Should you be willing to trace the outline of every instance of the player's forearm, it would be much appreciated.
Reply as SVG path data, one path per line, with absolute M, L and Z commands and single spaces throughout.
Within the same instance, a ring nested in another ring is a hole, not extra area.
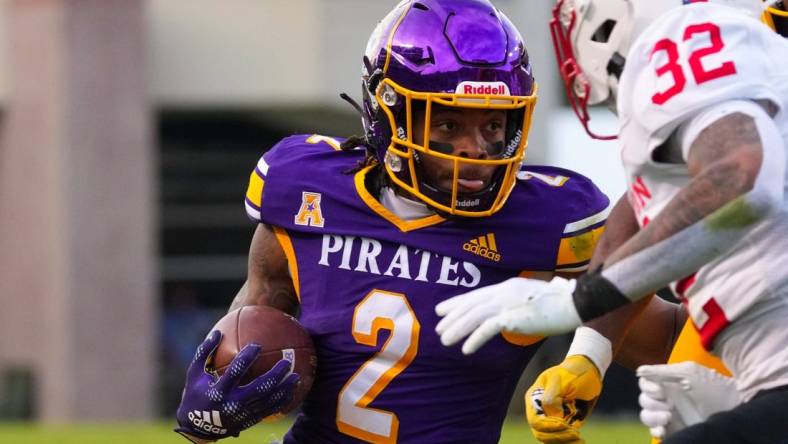
M 585 326 L 595 331 L 597 335 L 585 329 L 578 329 L 568 354 L 581 354 L 592 360 L 599 371 L 600 375 L 604 375 L 611 361 L 623 344 L 631 325 L 640 315 L 644 304 L 637 303 L 624 306 L 604 316 L 587 322 Z M 638 232 L 639 228 L 632 209 L 626 195 L 623 195 L 611 210 L 604 232 L 595 249 L 589 268 L 593 270 L 599 269 L 610 254 L 617 249 Z
M 633 326 L 641 316 L 645 308 L 649 303 L 649 298 L 645 298 L 633 304 L 628 304 L 617 309 L 605 315 L 601 316 L 586 323 L 585 325 L 595 330 L 607 338 L 611 343 L 612 353 L 615 360 L 618 361 L 618 354 L 624 344 L 625 340 Z
M 665 240 L 696 223 L 703 220 L 739 197 L 752 190 L 763 160 L 761 137 L 752 117 L 737 113 L 723 118 L 706 128 L 690 146 L 687 162 L 687 167 L 693 178 L 667 205 L 649 225 L 608 258 L 606 262 L 608 266 L 636 253 Z
M 722 118 L 701 132 L 691 147 L 688 158 L 688 168 L 695 176 L 668 204 L 646 229 L 636 235 L 608 258 L 603 276 L 615 283 L 617 288 L 630 299 L 637 299 L 689 274 L 717 258 L 737 242 L 762 220 L 782 207 L 785 167 L 785 149 L 780 132 L 766 112 L 754 104 L 750 104 L 754 117 L 740 113 L 735 113 Z M 631 275 L 647 267 L 654 270 L 638 282 Z
M 729 159 L 698 175 L 672 199 L 663 211 L 642 231 L 627 242 L 607 259 L 602 276 L 610 280 L 629 299 L 636 300 L 694 272 L 707 263 L 717 258 L 761 219 L 742 197 L 752 188 L 753 178 L 741 170 L 734 159 Z M 640 274 L 644 275 L 642 279 L 633 278 Z M 647 274 L 642 270 L 650 270 Z
M 741 163 L 752 163 L 756 161 L 760 164 L 761 159 L 757 153 L 747 156 L 739 156 L 717 163 L 714 167 L 699 174 L 671 200 L 662 212 L 645 228 L 609 256 L 605 262 L 607 268 L 623 259 L 667 240 L 690 226 L 710 218 L 715 213 L 752 189 L 755 178 L 755 174 L 740 167 Z M 752 223 L 747 214 L 747 209 L 741 206 L 731 208 L 730 218 L 740 220 L 745 223 Z
M 580 318 L 585 321 L 602 315 L 630 302 L 651 294 L 671 282 L 682 278 L 717 258 L 734 245 L 762 220 L 782 207 L 785 170 L 785 148 L 779 130 L 765 111 L 751 103 L 752 117 L 738 113 L 724 117 L 703 131 L 692 145 L 687 166 L 695 176 L 651 223 L 647 229 L 637 234 L 609 257 L 601 274 L 590 274 L 579 280 L 573 299 Z
M 585 327 L 590 328 L 607 339 L 607 343 L 595 337 L 587 332 L 583 335 L 576 335 L 569 353 L 581 354 L 591 359 L 600 371 L 603 376 L 610 362 L 614 361 L 628 369 L 635 370 L 639 365 L 665 363 L 669 356 L 678 330 L 687 318 L 683 315 L 678 314 L 680 307 L 653 296 L 621 307 L 607 314 L 585 323 Z
M 674 280 L 684 277 L 718 254 L 731 242 L 722 242 L 713 236 L 707 236 L 701 243 L 696 229 L 682 232 L 688 225 L 693 226 L 718 209 L 745 192 L 742 186 L 715 180 L 725 176 L 727 167 L 701 174 L 677 195 L 669 205 L 651 224 L 648 229 L 633 235 L 628 240 L 618 235 L 619 246 L 604 260 L 605 266 L 601 273 L 580 280 L 574 298 L 578 313 L 585 324 L 608 340 L 610 344 L 586 330 L 583 335 L 576 335 L 569 353 L 586 355 L 593 361 L 603 375 L 612 356 L 625 365 L 648 363 L 652 358 L 642 351 L 655 349 L 665 352 L 667 340 L 660 340 L 659 330 L 638 328 L 629 341 L 637 344 L 644 341 L 650 347 L 630 346 L 621 356 L 617 356 L 631 328 L 651 302 L 651 298 L 643 298 Z M 688 256 L 702 252 L 696 265 L 687 266 Z M 714 188 L 715 182 L 719 185 L 711 196 L 704 199 L 702 194 Z M 671 230 L 681 232 L 679 236 L 672 235 Z M 708 249 L 721 249 L 710 254 Z M 650 340 L 658 344 L 649 344 Z
M 638 233 L 639 227 L 634 216 L 634 212 L 624 194 L 612 209 L 605 227 L 605 231 L 595 248 L 589 269 L 594 270 L 600 268 L 610 255 Z M 612 342 L 612 351 L 614 356 L 620 348 L 631 325 L 643 310 L 645 304 L 635 304 L 622 307 L 606 315 L 588 322 L 586 326 L 592 328 Z
M 666 301 L 656 296 L 642 300 L 647 302 L 641 314 L 632 325 L 619 351 L 615 356 L 615 362 L 634 371 L 639 365 L 662 364 L 666 363 L 671 353 L 676 339 L 687 319 L 687 314 L 681 305 Z

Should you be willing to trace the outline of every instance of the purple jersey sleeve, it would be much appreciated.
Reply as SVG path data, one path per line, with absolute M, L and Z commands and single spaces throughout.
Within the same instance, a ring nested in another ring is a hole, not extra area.
M 313 164 L 316 159 L 333 152 L 340 154 L 348 154 L 350 158 L 360 159 L 362 151 L 358 150 L 342 152 L 340 148 L 341 139 L 337 139 L 318 135 L 295 135 L 283 139 L 263 155 L 250 175 L 249 183 L 245 197 L 245 205 L 247 216 L 254 222 L 260 222 L 273 223 L 270 216 L 278 210 L 277 206 L 266 205 L 267 211 L 262 212 L 267 183 L 273 180 L 276 184 L 276 189 L 273 193 L 278 198 L 282 191 L 292 187 L 282 187 L 280 183 L 287 185 L 289 178 L 296 179 L 302 174 L 309 170 L 298 166 L 304 161 L 309 165 Z M 269 174 L 273 176 L 270 180 Z
M 562 227 L 555 263 L 555 270 L 565 272 L 581 272 L 587 268 L 597 242 L 604 230 L 605 221 L 610 210 L 610 202 L 607 196 L 599 190 L 590 179 L 572 171 L 555 167 L 527 166 L 518 176 L 535 186 L 559 188 L 552 200 L 560 199 L 560 207 L 556 210 L 556 227 Z

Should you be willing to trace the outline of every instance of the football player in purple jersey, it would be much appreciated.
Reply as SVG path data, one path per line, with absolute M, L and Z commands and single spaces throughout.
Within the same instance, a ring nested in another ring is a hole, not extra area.
M 295 314 L 313 338 L 318 358 L 316 380 L 283 443 L 496 443 L 515 385 L 542 337 L 500 334 L 472 357 L 465 356 L 458 347 L 443 347 L 436 332 L 435 305 L 457 294 L 519 275 L 548 280 L 555 275 L 573 275 L 585 270 L 606 218 L 609 201 L 585 176 L 559 168 L 521 165 L 537 92 L 523 39 L 508 19 L 487 0 L 407 0 L 401 2 L 376 26 L 363 57 L 362 104 L 354 104 L 362 116 L 364 135 L 345 139 L 312 134 L 287 137 L 265 153 L 252 173 L 245 201 L 247 215 L 258 224 L 251 243 L 247 281 L 230 308 L 254 304 L 268 305 Z M 229 381 L 212 381 L 202 369 L 218 339 L 212 334 L 203 345 L 187 378 L 178 418 L 180 432 L 197 443 L 239 434 L 251 423 L 277 410 L 292 391 L 295 378 L 276 368 L 257 381 L 253 391 Z M 260 349 L 239 353 L 237 368 L 244 369 Z

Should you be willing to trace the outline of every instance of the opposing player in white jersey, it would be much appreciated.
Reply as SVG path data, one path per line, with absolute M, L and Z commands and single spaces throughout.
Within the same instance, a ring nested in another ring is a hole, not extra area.
M 620 118 L 620 142 L 630 190 L 618 208 L 630 207 L 641 230 L 607 256 L 601 268 L 575 282 L 556 279 L 546 284 L 520 278 L 458 296 L 436 307 L 443 320 L 437 328 L 445 344 L 452 344 L 470 334 L 462 349 L 470 354 L 502 329 L 525 334 L 549 334 L 569 331 L 581 324 L 644 297 L 669 284 L 683 298 L 703 344 L 719 356 L 733 373 L 744 404 L 671 435 L 664 443 L 729 442 L 777 442 L 788 435 L 783 413 L 788 405 L 788 330 L 782 326 L 788 314 L 788 204 L 786 200 L 786 146 L 788 142 L 788 43 L 757 20 L 764 6 L 759 0 L 682 1 L 678 0 L 559 0 L 554 34 L 572 104 L 588 129 L 587 104 L 614 102 Z M 587 340 L 585 353 L 605 365 L 604 354 Z

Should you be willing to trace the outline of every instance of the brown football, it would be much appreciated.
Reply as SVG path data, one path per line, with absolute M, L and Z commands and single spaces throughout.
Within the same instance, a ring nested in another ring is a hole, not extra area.
M 300 375 L 300 383 L 297 387 L 293 400 L 281 413 L 288 413 L 300 405 L 311 387 L 314 379 L 317 358 L 310 335 L 296 319 L 274 308 L 263 306 L 245 306 L 231 312 L 218 321 L 213 330 L 220 330 L 223 337 L 213 357 L 212 366 L 218 374 L 222 374 L 236 354 L 247 344 L 251 342 L 259 344 L 262 348 L 260 355 L 241 380 L 241 384 L 247 384 L 256 377 L 267 372 L 281 359 L 286 358 L 293 362 L 292 371 Z

